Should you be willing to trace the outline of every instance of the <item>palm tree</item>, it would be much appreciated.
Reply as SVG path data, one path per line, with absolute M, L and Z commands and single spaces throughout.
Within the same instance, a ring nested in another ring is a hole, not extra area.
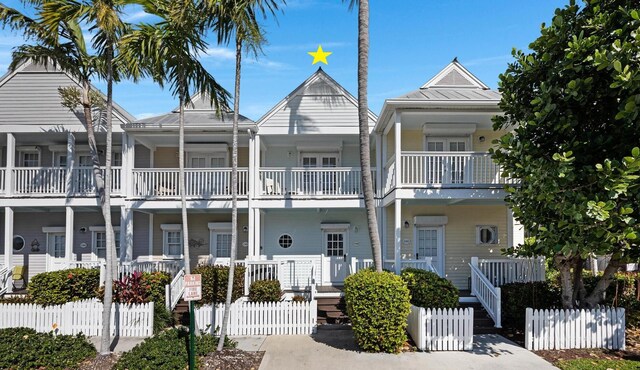
M 238 124 L 240 105 L 240 89 L 242 56 L 243 48 L 249 49 L 256 57 L 264 40 L 263 34 L 256 18 L 256 10 L 260 10 L 265 17 L 267 10 L 273 15 L 278 8 L 278 0 L 208 0 L 206 4 L 210 23 L 218 35 L 218 42 L 228 44 L 234 37 L 235 45 L 235 69 L 232 147 L 232 174 L 231 178 L 232 196 L 232 232 L 230 256 L 230 264 L 224 313 L 217 350 L 221 351 L 223 349 L 228 323 L 233 290 L 235 270 L 235 262 L 237 255 L 237 190 L 238 182 L 237 178 L 238 164 Z
M 360 161 L 362 173 L 362 185 L 370 240 L 375 268 L 377 272 L 382 272 L 382 265 L 381 246 L 377 221 L 371 168 L 370 155 L 368 104 L 367 93 L 368 87 L 368 64 L 369 42 L 369 0 L 350 0 L 349 8 L 351 9 L 357 5 L 358 9 L 358 105 L 359 131 L 360 153 Z
M 181 202 L 184 267 L 187 274 L 191 272 L 185 187 L 184 132 L 184 107 L 191 98 L 191 91 L 199 92 L 209 97 L 218 114 L 227 107 L 228 93 L 203 66 L 198 59 L 199 54 L 206 50 L 207 44 L 204 39 L 205 19 L 199 8 L 190 0 L 161 0 L 143 4 L 146 12 L 158 16 L 162 20 L 154 24 L 142 24 L 122 38 L 119 60 L 131 70 L 150 75 L 161 86 L 169 83 L 172 94 L 179 99 L 179 190 Z

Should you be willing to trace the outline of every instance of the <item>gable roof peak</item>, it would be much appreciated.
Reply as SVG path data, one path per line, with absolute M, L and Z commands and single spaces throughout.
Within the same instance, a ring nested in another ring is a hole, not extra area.
M 442 70 L 423 85 L 420 89 L 439 88 L 473 88 L 485 90 L 489 90 L 490 88 L 474 75 L 459 62 L 457 57 L 453 57 L 455 58 Z

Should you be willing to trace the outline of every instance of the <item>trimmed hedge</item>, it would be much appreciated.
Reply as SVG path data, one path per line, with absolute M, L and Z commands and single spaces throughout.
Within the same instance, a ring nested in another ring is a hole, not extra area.
M 137 345 L 130 351 L 123 354 L 116 364 L 114 368 L 119 370 L 144 369 L 164 370 L 185 369 L 188 363 L 188 354 L 187 349 L 189 336 L 186 330 L 171 329 L 162 332 L 154 337 L 148 338 L 141 343 Z M 203 334 L 196 337 L 196 356 L 203 356 L 215 350 L 219 339 L 209 334 Z M 235 347 L 236 343 L 230 340 L 225 340 L 225 347 Z
M 402 271 L 401 276 L 406 283 L 411 295 L 411 303 L 416 306 L 427 308 L 456 308 L 459 303 L 459 291 L 451 282 L 435 273 L 421 269 L 411 268 L 407 268 Z
M 357 343 L 362 350 L 368 352 L 378 352 L 397 353 L 407 339 L 406 333 L 407 319 L 410 312 L 410 294 L 405 282 L 400 277 L 388 272 L 379 273 L 364 269 L 346 278 L 344 287 L 348 313 Z
M 34 302 L 41 305 L 59 305 L 67 302 L 95 298 L 100 284 L 100 273 L 99 269 L 93 269 L 75 268 L 41 273 L 34 276 L 31 280 L 27 289 Z
M 281 300 L 283 294 L 281 288 L 280 282 L 277 280 L 257 280 L 252 283 L 249 288 L 249 300 L 253 302 L 277 302 Z
M 536 309 L 545 309 L 558 308 L 562 307 L 561 300 L 561 291 L 555 284 L 548 282 L 531 282 L 527 283 L 512 283 L 501 286 L 502 314 L 502 320 L 503 326 L 524 330 L 526 315 L 526 308 L 529 307 Z
M 97 352 L 94 346 L 88 342 L 84 336 L 80 334 L 75 336 L 67 335 L 54 335 L 50 333 L 39 333 L 29 328 L 9 328 L 0 330 L 0 369 L 62 369 L 75 368 L 86 359 L 95 356 Z
M 198 265 L 192 272 L 192 274 L 202 274 L 202 300 L 196 303 L 199 305 L 215 303 L 224 303 L 226 300 L 227 286 L 228 282 L 229 266 L 215 265 L 216 266 L 206 265 Z M 234 276 L 234 282 L 232 296 L 232 302 L 244 295 L 244 278 L 245 266 L 236 266 Z

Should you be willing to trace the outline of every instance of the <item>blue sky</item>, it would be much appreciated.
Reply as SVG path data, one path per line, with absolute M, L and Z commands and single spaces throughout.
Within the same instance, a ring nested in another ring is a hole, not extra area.
M 555 8 L 564 6 L 569 0 L 522 1 L 504 0 L 476 1 L 472 0 L 370 0 L 370 28 L 369 99 L 370 109 L 378 115 L 384 100 L 418 88 L 457 56 L 460 62 L 492 88 L 497 87 L 498 75 L 506 69 L 512 48 L 526 49 L 529 43 L 539 36 L 541 22 L 550 22 Z M 333 52 L 323 69 L 347 89 L 355 95 L 357 86 L 357 10 L 349 11 L 347 5 L 338 0 L 287 0 L 287 4 L 276 18 L 263 21 L 268 43 L 264 49 L 264 54 L 256 60 L 244 59 L 241 92 L 241 113 L 253 119 L 259 118 L 317 69 L 318 65 L 311 65 L 312 57 L 306 54 L 321 44 L 325 51 Z M 178 105 L 168 90 L 162 90 L 151 81 L 142 81 L 136 84 L 126 81 L 114 86 L 114 99 L 134 116 L 141 117 L 164 113 Z M 210 42 L 208 54 L 202 56 L 202 62 L 223 86 L 232 92 L 234 77 L 234 55 L 231 47 Z M 10 61 L 11 49 L 24 42 L 20 34 L 0 30 L 0 71 L 5 71 Z M 128 8 L 125 19 L 133 22 L 151 20 L 138 8 Z M 19 1 L 6 1 L 5 5 L 21 8 Z M 98 82 L 99 89 L 105 87 Z

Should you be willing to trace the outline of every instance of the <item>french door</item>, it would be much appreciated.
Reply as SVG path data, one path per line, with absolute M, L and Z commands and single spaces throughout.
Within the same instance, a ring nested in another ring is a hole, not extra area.
M 337 182 L 336 173 L 332 171 L 314 170 L 320 168 L 334 168 L 338 166 L 338 154 L 334 153 L 316 153 L 314 154 L 303 154 L 301 158 L 301 163 L 303 168 L 308 170 L 303 172 L 299 192 L 305 194 L 333 194 L 338 186 Z
M 190 193 L 217 195 L 227 191 L 230 187 L 231 173 L 223 171 L 195 171 L 186 175 L 186 187 Z M 227 166 L 227 157 L 225 152 L 215 152 L 211 153 L 188 153 L 187 167 L 200 169 L 223 168 Z
M 415 259 L 424 259 L 427 257 L 431 258 L 433 265 L 441 276 L 444 271 L 444 243 L 443 239 L 444 233 L 442 227 L 416 227 L 415 246 Z
M 462 184 L 465 180 L 465 172 L 467 168 L 467 157 L 463 156 L 450 155 L 444 154 L 427 158 L 427 170 L 428 182 L 434 184 L 450 183 L 451 184 Z M 427 137 L 426 148 L 426 152 L 463 152 L 468 151 L 467 138 L 463 137 Z
M 47 233 L 47 271 L 53 271 L 62 269 L 66 266 L 66 262 L 65 233 Z

